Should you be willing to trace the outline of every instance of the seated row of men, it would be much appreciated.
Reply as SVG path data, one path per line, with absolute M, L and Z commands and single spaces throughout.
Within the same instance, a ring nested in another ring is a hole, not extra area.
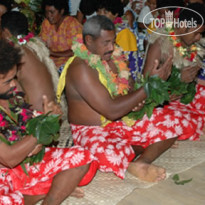
M 152 85 L 150 79 L 160 81 L 166 84 L 173 72 L 173 66 L 179 68 L 179 82 L 192 86 L 195 81 L 198 71 L 201 67 L 196 50 L 190 50 L 200 38 L 204 28 L 202 19 L 192 16 L 197 23 L 197 29 L 189 28 L 191 32 L 185 28 L 173 28 L 171 37 L 162 35 L 157 37 L 153 35 L 146 57 L 143 73 L 147 77 L 142 85 L 138 87 L 131 77 L 121 49 L 115 45 L 116 32 L 113 22 L 105 16 L 95 16 L 86 21 L 83 27 L 82 35 L 77 36 L 72 47 L 74 56 L 70 58 L 65 65 L 58 82 L 51 76 L 58 76 L 57 72 L 50 73 L 48 68 L 52 61 L 45 65 L 44 57 L 49 59 L 49 55 L 45 47 L 45 53 L 41 56 L 45 46 L 36 38 L 30 35 L 23 36 L 19 27 L 25 25 L 25 32 L 28 26 L 22 22 L 15 29 L 15 24 L 11 26 L 13 21 L 22 14 L 17 12 L 8 12 L 2 18 L 2 28 L 4 40 L 0 40 L 0 103 L 1 129 L 0 156 L 1 174 L 0 201 L 3 205 L 7 201 L 16 204 L 34 204 L 38 201 L 43 199 L 42 204 L 60 204 L 68 195 L 83 196 L 82 190 L 76 187 L 88 184 L 93 178 L 97 170 L 104 172 L 112 172 L 123 179 L 127 171 L 143 181 L 156 182 L 166 178 L 166 169 L 155 165 L 151 163 L 178 140 L 183 140 L 187 139 L 198 140 L 204 127 L 205 119 L 205 109 L 204 105 L 205 91 L 205 86 L 198 82 L 194 83 L 194 98 L 186 105 L 179 100 L 184 93 L 168 96 L 166 105 L 155 107 L 150 118 L 145 114 L 139 120 L 137 116 L 143 108 L 149 106 L 148 100 L 156 90 Z M 67 118 L 70 125 L 75 146 L 68 148 L 47 147 L 42 161 L 33 165 L 26 165 L 28 176 L 20 164 L 26 158 L 37 154 L 43 147 L 33 135 L 25 135 L 27 121 L 36 115 L 35 110 L 45 113 L 62 114 L 61 110 L 56 102 L 54 91 L 56 86 L 58 103 L 60 102 L 62 93 L 65 89 L 68 109 Z M 180 21 L 189 20 L 191 14 L 188 10 L 181 13 Z M 204 16 L 205 7 L 193 5 L 192 9 Z M 20 139 L 11 145 L 6 144 L 3 138 L 12 141 L 18 134 Z M 17 120 L 9 120 L 14 110 L 18 116 Z M 183 55 L 175 43 L 180 43 L 181 48 L 185 48 Z M 15 102 L 18 109 L 13 109 L 11 102 Z M 16 17 L 9 21 L 13 13 Z M 19 94 L 25 92 L 24 98 Z M 186 31 L 187 35 L 180 35 Z M 34 49 L 39 46 L 38 52 Z M 31 103 L 31 107 L 26 105 Z

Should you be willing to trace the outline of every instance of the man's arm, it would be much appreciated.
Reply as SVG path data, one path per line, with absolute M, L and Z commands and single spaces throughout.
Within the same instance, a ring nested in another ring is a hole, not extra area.
M 184 67 L 181 71 L 181 81 L 186 83 L 190 83 L 191 82 L 195 79 L 197 75 L 199 70 L 200 70 L 200 66 L 198 65 L 192 65 L 194 66 L 190 66 Z
M 101 84 L 99 80 L 97 71 L 89 67 L 88 67 L 86 63 L 80 63 L 76 66 L 71 66 L 68 71 L 67 79 L 66 80 L 71 82 L 71 83 L 74 88 L 87 104 L 91 107 L 97 112 L 105 117 L 110 120 L 116 120 L 122 117 L 128 113 L 141 102 L 146 98 L 146 94 L 143 87 L 141 88 L 128 94 L 129 95 L 119 96 L 112 99 L 106 88 Z M 152 74 L 156 74 L 162 72 L 165 78 L 167 78 L 170 72 L 166 67 L 168 67 L 167 64 L 170 64 L 170 59 L 167 60 L 163 68 L 157 69 L 158 65 L 153 63 L 152 66 Z
M 22 162 L 35 147 L 37 144 L 37 139 L 32 136 L 26 136 L 20 141 L 19 141 L 12 145 L 11 146 L 6 144 L 2 142 L 0 142 L 0 164 L 1 164 L 6 167 L 11 168 L 12 168 L 16 166 Z

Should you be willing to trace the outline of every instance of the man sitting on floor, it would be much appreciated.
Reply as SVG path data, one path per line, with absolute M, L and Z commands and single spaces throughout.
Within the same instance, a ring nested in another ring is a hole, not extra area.
M 160 62 L 165 61 L 168 56 L 173 52 L 173 61 L 172 74 L 168 81 L 171 84 L 172 92 L 178 100 L 173 100 L 166 106 L 164 106 L 164 110 L 175 110 L 182 113 L 187 120 L 192 122 L 193 130 L 194 131 L 186 134 L 182 133 L 181 139 L 186 139 L 191 137 L 192 140 L 198 140 L 200 135 L 203 134 L 203 129 L 205 125 L 205 108 L 204 104 L 205 100 L 205 86 L 204 80 L 197 79 L 197 75 L 200 68 L 202 67 L 203 63 L 200 59 L 203 59 L 205 50 L 197 44 L 201 39 L 202 33 L 204 33 L 205 27 L 204 21 L 205 17 L 205 7 L 199 3 L 189 4 L 191 5 L 181 11 L 178 19 L 181 25 L 185 25 L 179 27 L 174 24 L 170 28 L 169 24 L 165 24 L 163 28 L 158 28 L 155 32 L 151 34 L 144 67 L 144 73 L 148 73 L 151 67 L 156 58 Z M 194 22 L 192 26 L 191 22 Z
M 31 205 L 42 199 L 43 200 L 42 204 L 56 205 L 60 204 L 65 198 L 73 193 L 75 196 L 83 196 L 82 190 L 76 189 L 78 184 L 83 185 L 87 184 L 92 178 L 94 171 L 90 172 L 91 168 L 95 168 L 93 158 L 88 151 L 79 146 L 63 149 L 59 148 L 47 147 L 42 161 L 33 165 L 25 164 L 28 174 L 25 173 L 20 165 L 28 156 L 30 157 L 35 155 L 41 150 L 42 146 L 38 143 L 37 138 L 31 135 L 25 135 L 27 120 L 31 118 L 36 112 L 28 108 L 27 104 L 23 102 L 22 96 L 16 91 L 18 82 L 17 83 L 16 77 L 18 66 L 21 61 L 21 49 L 15 48 L 5 41 L 0 40 L 0 140 L 0 197 L 0 204 L 26 204 Z M 46 113 L 50 111 L 57 114 L 59 113 L 59 107 L 48 101 L 47 97 L 44 97 L 44 112 Z M 6 139 L 8 141 L 17 141 L 11 145 L 5 143 Z M 14 119 L 14 112 L 17 117 Z
M 19 81 L 26 95 L 26 101 L 31 104 L 33 109 L 35 109 L 39 111 L 43 111 L 42 98 L 43 95 L 46 95 L 50 101 L 55 101 L 55 92 L 59 76 L 56 70 L 56 66 L 49 56 L 49 51 L 41 40 L 30 33 L 28 33 L 28 21 L 25 15 L 20 12 L 12 11 L 8 12 L 2 16 L 2 25 L 1 23 L 2 31 L 2 37 L 13 43 L 17 46 L 21 47 L 23 54 L 21 61 L 21 67 L 19 67 L 17 75 Z M 61 106 L 64 112 L 67 112 L 67 106 L 65 101 L 62 101 Z
M 135 120 L 131 126 L 128 126 L 129 122 L 125 116 L 133 110 L 140 110 L 143 106 L 146 99 L 150 93 L 146 89 L 147 84 L 134 91 L 131 81 L 129 71 L 119 49 L 115 45 L 115 28 L 112 22 L 106 16 L 95 16 L 90 19 L 84 24 L 83 31 L 83 37 L 77 38 L 72 47 L 75 56 L 67 61 L 64 71 L 60 76 L 59 87 L 57 97 L 60 98 L 60 94 L 63 90 L 65 85 L 67 99 L 69 108 L 68 117 L 71 127 L 74 143 L 82 146 L 89 150 L 98 160 L 100 170 L 106 172 L 113 172 L 119 177 L 124 178 L 126 170 L 140 179 L 147 181 L 155 182 L 166 178 L 165 169 L 151 164 L 151 163 L 172 145 L 176 139 L 180 139 L 182 134 L 193 133 L 192 121 L 183 118 L 183 113 L 177 114 L 173 109 L 165 113 L 161 107 L 155 109 L 150 120 L 146 115 L 140 120 Z M 171 54 L 162 65 L 158 67 L 158 61 L 154 61 L 150 68 L 149 77 L 157 75 L 163 80 L 167 80 L 171 72 L 172 60 Z M 140 155 L 135 161 L 135 156 Z

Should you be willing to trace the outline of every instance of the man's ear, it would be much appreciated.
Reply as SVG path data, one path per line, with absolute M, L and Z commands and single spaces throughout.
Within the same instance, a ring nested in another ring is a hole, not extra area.
M 4 28 L 2 31 L 2 36 L 4 39 L 8 39 L 12 37 L 12 35 L 10 31 L 8 30 L 10 29 Z
M 91 45 L 93 41 L 93 37 L 90 35 L 86 35 L 85 38 L 85 44 L 89 46 Z

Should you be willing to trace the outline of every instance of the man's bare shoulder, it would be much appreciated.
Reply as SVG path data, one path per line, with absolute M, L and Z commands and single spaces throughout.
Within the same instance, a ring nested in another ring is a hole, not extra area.
M 68 70 L 67 74 L 67 78 L 68 78 L 72 81 L 76 79 L 76 78 L 81 79 L 82 79 L 89 76 L 90 77 L 92 77 L 94 73 L 96 73 L 95 69 L 93 69 L 85 62 L 86 61 L 78 57 L 76 57 L 69 67 Z

